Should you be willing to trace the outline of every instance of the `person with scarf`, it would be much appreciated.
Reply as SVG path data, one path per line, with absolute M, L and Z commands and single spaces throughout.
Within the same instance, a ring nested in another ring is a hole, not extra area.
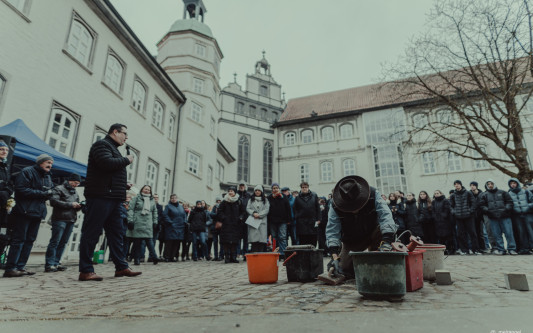
M 310 244 L 316 246 L 318 233 L 318 225 L 320 224 L 321 212 L 318 197 L 315 193 L 310 191 L 308 182 L 302 182 L 300 186 L 301 190 L 298 196 L 295 200 L 294 207 L 294 211 L 297 228 L 297 235 L 301 245 L 305 245 Z
M 152 190 L 150 185 L 143 185 L 139 194 L 131 200 L 128 212 L 128 230 L 125 235 L 133 240 L 134 265 L 140 265 L 141 253 L 141 242 L 144 240 L 147 246 L 154 265 L 158 263 L 157 255 L 155 251 L 153 240 L 153 231 L 158 222 L 157 207 L 154 199 L 152 195 Z
M 254 189 L 254 194 L 248 202 L 246 210 L 249 216 L 250 216 L 260 223 L 257 228 L 247 224 L 248 232 L 248 240 L 251 244 L 251 252 L 266 252 L 266 244 L 268 235 L 267 230 L 267 216 L 269 212 L 270 205 L 264 194 L 262 185 L 257 185 Z
M 280 192 L 280 187 L 278 183 L 273 183 L 271 186 L 272 192 L 268 197 L 270 208 L 268 214 L 268 231 L 276 241 L 276 245 L 279 247 L 280 257 L 279 259 L 282 260 L 284 256 L 284 252 L 287 242 L 287 229 L 291 219 L 291 211 L 289 199 Z
M 220 205 L 218 211 L 218 216 L 219 220 L 222 224 L 220 234 L 220 239 L 224 249 L 225 257 L 225 263 L 238 263 L 237 256 L 237 246 L 240 240 L 243 220 L 243 217 L 245 213 L 239 196 L 236 192 L 236 187 L 231 186 Z

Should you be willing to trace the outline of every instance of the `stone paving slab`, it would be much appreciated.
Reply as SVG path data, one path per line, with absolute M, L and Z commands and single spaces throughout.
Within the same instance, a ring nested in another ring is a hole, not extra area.
M 450 256 L 445 261 L 445 267 L 452 273 L 453 285 L 443 286 L 425 282 L 423 288 L 415 292 L 407 293 L 403 301 L 395 302 L 368 300 L 359 295 L 353 283 L 337 286 L 328 286 L 319 281 L 310 283 L 291 283 L 287 281 L 285 267 L 279 265 L 279 280 L 276 284 L 261 285 L 249 284 L 246 264 L 225 264 L 221 262 L 185 262 L 152 264 L 148 263 L 133 267 L 144 272 L 141 276 L 133 278 L 113 278 L 114 268 L 112 264 L 95 265 L 96 272 L 105 278 L 102 282 L 78 282 L 77 266 L 70 266 L 66 272 L 44 273 L 43 266 L 27 267 L 37 271 L 37 275 L 18 278 L 0 278 L 0 323 L 1 328 L 7 322 L 43 320 L 54 320 L 103 318 L 121 320 L 157 318 L 204 318 L 253 316 L 357 313 L 430 311 L 436 314 L 440 311 L 472 310 L 518 308 L 533 309 L 533 293 L 506 289 L 504 277 L 505 272 L 523 272 L 533 282 L 533 256 Z M 531 320 L 532 316 L 523 319 Z

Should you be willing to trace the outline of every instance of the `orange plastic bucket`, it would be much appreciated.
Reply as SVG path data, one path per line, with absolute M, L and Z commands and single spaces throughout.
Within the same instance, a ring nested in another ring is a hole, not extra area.
M 264 253 L 254 253 L 246 254 L 246 259 L 248 271 L 249 281 L 254 284 L 259 284 L 276 283 L 278 279 L 278 263 L 279 253 L 269 252 Z

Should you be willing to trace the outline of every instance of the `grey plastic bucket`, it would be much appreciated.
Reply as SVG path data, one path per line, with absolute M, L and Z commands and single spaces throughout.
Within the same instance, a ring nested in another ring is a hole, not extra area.
M 431 281 L 436 280 L 436 275 L 435 270 L 440 269 L 444 269 L 444 252 L 447 246 L 438 244 L 423 244 L 425 245 L 418 246 L 416 250 L 425 250 L 423 258 L 423 279 Z

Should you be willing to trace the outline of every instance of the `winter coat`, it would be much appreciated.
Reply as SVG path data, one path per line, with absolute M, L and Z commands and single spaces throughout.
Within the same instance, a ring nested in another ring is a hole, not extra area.
M 321 211 L 321 216 L 320 220 L 319 229 L 321 229 L 325 230 L 328 222 L 329 204 L 325 204 L 325 205 L 320 207 Z
M 453 194 L 451 195 L 450 200 L 452 216 L 455 218 L 464 219 L 472 217 L 475 211 L 475 200 L 473 195 L 470 191 L 466 191 L 464 187 L 459 191 L 455 190 Z
M 477 194 L 472 191 L 473 190 L 470 191 L 472 194 L 475 200 L 474 201 L 475 210 L 474 213 L 476 220 L 479 219 L 481 219 L 483 215 L 483 213 L 480 206 L 480 201 L 482 196 L 484 192 L 480 189 L 478 189 L 478 193 Z
M 320 205 L 319 204 L 317 195 L 313 192 L 310 191 L 306 194 L 301 193 L 296 197 L 294 205 L 294 210 L 296 222 L 296 231 L 297 235 L 314 235 L 318 232 L 315 227 L 315 223 L 321 219 Z
M 510 217 L 513 209 L 513 201 L 509 193 L 499 189 L 495 186 L 492 190 L 487 189 L 487 184 L 490 180 L 484 185 L 487 190 L 481 198 L 480 204 L 483 212 L 488 218 L 493 219 L 500 219 Z
M 291 222 L 291 210 L 290 203 L 287 197 L 281 194 L 282 195 L 278 197 L 274 197 L 271 193 L 267 198 L 269 202 L 269 206 L 268 219 L 269 223 L 273 225 L 279 225 Z
M 252 243 L 257 242 L 266 243 L 268 235 L 267 226 L 267 217 L 269 213 L 270 204 L 268 199 L 262 200 L 256 200 L 254 195 L 248 202 L 246 210 L 251 219 L 254 212 L 255 213 L 259 213 L 259 218 L 255 221 L 259 220 L 260 224 L 257 229 L 249 225 L 247 226 L 248 230 L 248 242 Z
M 118 149 L 118 144 L 108 135 L 103 139 L 95 142 L 91 147 L 89 154 L 87 169 L 87 174 L 84 195 L 88 198 L 99 198 L 125 200 L 127 187 L 127 172 L 126 168 L 130 163 L 129 159 L 122 156 Z
M 396 202 L 391 202 L 389 199 L 387 202 L 389 209 L 390 209 L 395 223 L 398 227 L 398 231 L 402 232 L 402 231 L 406 230 L 404 219 L 405 215 L 405 208 L 401 200 L 398 199 Z
M 153 238 L 153 228 L 157 225 L 158 221 L 157 209 L 155 201 L 152 196 L 150 199 L 150 210 L 147 215 L 142 215 L 144 200 L 142 194 L 139 194 L 132 199 L 129 205 L 128 214 L 128 223 L 134 223 L 134 229 L 132 230 L 127 229 L 126 236 L 130 238 Z
M 53 187 L 50 174 L 43 169 L 39 165 L 35 165 L 23 168 L 16 178 L 14 187 L 16 204 L 12 211 L 16 214 L 22 215 L 41 220 L 45 218 L 47 213 L 47 210 L 45 202 L 51 195 L 46 192 Z
M 221 223 L 222 221 L 222 227 L 220 231 L 220 242 L 224 244 L 234 243 L 238 243 L 242 235 L 241 230 L 243 223 L 243 219 L 245 212 L 240 199 L 239 199 L 234 202 L 229 201 L 225 198 L 220 204 L 218 210 L 218 216 Z M 226 195 L 227 198 L 230 195 Z
M 52 222 L 58 221 L 75 223 L 77 219 L 77 212 L 82 208 L 78 209 L 73 208 L 72 203 L 75 202 L 79 202 L 79 196 L 75 188 L 71 187 L 68 181 L 66 181 L 61 185 L 57 186 L 54 188 L 52 197 L 50 199 L 50 204 L 53 208 L 53 212 L 51 218 Z
M 163 226 L 163 207 L 161 204 L 157 203 L 156 206 L 158 217 L 158 224 L 154 232 L 158 232 L 158 238 L 159 240 L 163 240 L 162 236 Z
M 8 164 L 0 160 L 0 209 L 4 210 L 4 208 L 6 205 L 7 201 L 13 193 L 13 186 L 11 182 L 10 172 Z
M 525 190 L 520 187 L 520 182 L 515 178 L 511 178 L 508 183 L 510 188 L 510 185 L 511 181 L 515 181 L 518 185 L 515 189 L 509 188 L 509 193 L 513 201 L 513 214 L 519 215 L 524 214 L 533 214 L 533 194 L 529 191 Z
M 419 217 L 417 203 L 415 199 L 410 200 L 406 200 L 405 205 L 406 217 L 405 219 L 406 229 L 411 231 L 412 235 L 416 236 L 423 237 L 423 231 L 421 225 L 419 221 Z
M 187 218 L 187 215 L 182 205 L 178 203 L 174 204 L 170 201 L 166 206 L 163 212 L 163 224 L 164 240 L 185 240 L 185 226 Z
M 419 222 L 422 224 L 433 224 L 433 220 L 431 212 L 432 208 L 433 207 L 429 207 L 427 200 L 420 200 L 418 203 L 418 208 Z
M 443 239 L 448 237 L 452 235 L 453 231 L 453 220 L 451 214 L 451 209 L 449 200 L 442 196 L 439 197 L 435 197 L 432 203 L 432 217 L 434 221 L 436 234 L 439 239 Z
M 204 208 L 200 208 L 196 207 L 191 211 L 188 218 L 189 226 L 191 232 L 206 232 L 208 218 L 206 212 Z

